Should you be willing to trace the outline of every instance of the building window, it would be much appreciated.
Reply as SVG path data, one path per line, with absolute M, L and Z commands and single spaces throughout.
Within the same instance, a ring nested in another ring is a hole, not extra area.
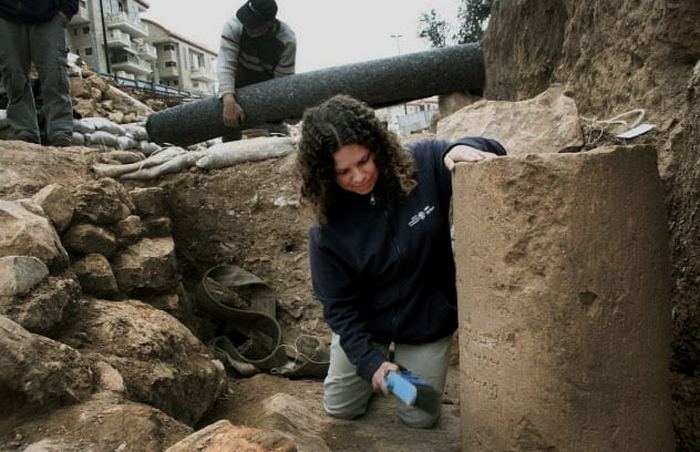
M 73 35 L 76 36 L 78 35 L 78 30 L 79 29 L 75 28 L 73 30 Z
M 89 34 L 90 30 L 90 27 L 88 26 L 84 27 L 83 26 L 82 32 L 83 30 L 83 34 Z
M 199 83 L 197 82 L 193 82 L 193 87 L 195 88 L 199 88 Z
M 92 55 L 92 48 L 90 47 L 86 48 L 85 49 L 85 55 L 87 56 Z
M 176 67 L 177 65 L 178 64 L 174 61 L 166 61 L 165 63 L 165 67 Z
M 163 48 L 164 51 L 173 51 L 175 50 L 175 46 L 172 44 L 165 44 Z
M 172 80 L 174 81 L 172 82 L 174 86 L 178 86 L 179 82 L 177 79 L 176 80 Z
M 85 8 L 87 8 L 87 1 L 85 0 L 80 0 L 80 7 Z

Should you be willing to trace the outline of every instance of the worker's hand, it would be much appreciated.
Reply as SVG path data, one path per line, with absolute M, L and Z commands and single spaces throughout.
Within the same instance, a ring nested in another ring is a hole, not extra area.
M 372 378 L 372 387 L 375 392 L 381 392 L 388 396 L 389 391 L 384 382 L 384 378 L 389 371 L 400 371 L 399 365 L 385 360 L 375 372 Z
M 495 154 L 479 150 L 470 146 L 464 145 L 457 145 L 451 149 L 444 157 L 444 163 L 448 170 L 452 171 L 454 168 L 456 163 L 461 162 L 478 162 L 492 159 L 498 156 Z
M 236 102 L 235 98 L 232 94 L 228 93 L 223 96 L 223 122 L 226 127 L 233 128 L 239 128 L 245 117 L 243 110 L 240 105 Z

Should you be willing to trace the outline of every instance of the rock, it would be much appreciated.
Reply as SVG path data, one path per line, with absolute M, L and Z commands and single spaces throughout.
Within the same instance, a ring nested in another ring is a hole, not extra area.
M 99 225 L 109 225 L 122 220 L 129 216 L 134 207 L 123 186 L 115 180 L 107 178 L 102 178 L 96 182 L 79 185 L 76 189 L 75 196 L 77 200 L 76 211 L 75 213 L 77 218 L 83 219 Z
M 215 451 L 232 451 L 237 450 L 253 452 L 296 452 L 297 448 L 294 441 L 279 432 L 267 431 L 253 428 L 233 426 L 228 420 L 221 420 L 196 432 L 167 449 L 166 452 Z
M 106 257 L 100 254 L 86 254 L 73 264 L 72 268 L 76 275 L 84 292 L 101 297 L 103 296 L 109 298 L 114 297 L 119 291 L 118 285 L 110 264 Z
M 481 136 L 498 140 L 506 149 L 509 155 L 519 155 L 535 153 L 573 152 L 579 150 L 583 145 L 583 138 L 575 101 L 566 95 L 562 86 L 554 86 L 533 99 L 517 102 L 482 100 L 466 107 L 438 122 L 437 137 L 448 140 L 454 140 L 466 135 Z
M 117 245 L 116 239 L 112 233 L 98 226 L 91 224 L 83 223 L 79 223 L 72 226 L 63 236 L 62 241 L 68 251 L 78 254 L 83 254 L 98 253 L 110 258 L 115 252 Z
M 79 309 L 79 302 L 81 291 L 79 284 L 74 280 L 51 276 L 33 289 L 28 295 L 19 297 L 0 297 L 0 314 L 8 317 L 33 333 L 45 335 L 50 335 L 68 320 L 73 318 Z
M 92 117 L 97 115 L 97 104 L 96 99 L 93 98 L 89 99 L 79 99 L 78 102 L 73 105 L 73 108 L 83 117 Z
M 110 85 L 107 82 L 97 75 L 93 75 L 85 79 L 85 81 L 88 85 L 97 89 L 102 92 L 105 92 L 110 89 Z
M 63 232 L 70 223 L 73 217 L 76 201 L 68 188 L 58 184 L 51 184 L 46 186 L 36 194 L 33 197 L 34 202 L 38 204 L 53 223 L 58 232 Z
M 146 230 L 139 216 L 135 215 L 130 215 L 130 216 L 118 222 L 114 227 L 114 231 L 117 237 L 118 244 L 127 244 L 132 243 L 143 235 Z
M 56 232 L 47 219 L 31 212 L 17 203 L 0 200 L 0 256 L 32 256 L 40 259 L 51 269 L 64 269 L 68 263 L 68 256 L 66 251 L 63 247 Z
M 190 434 L 192 429 L 155 408 L 142 404 L 124 400 L 118 393 L 102 392 L 82 403 L 33 416 L 32 420 L 16 427 L 4 436 L 0 436 L 0 450 L 14 450 L 42 452 L 112 451 L 116 452 L 161 451 Z
M 12 414 L 21 413 L 31 413 L 38 408 L 42 408 L 52 404 L 61 405 L 78 402 L 88 397 L 93 388 L 92 373 L 87 362 L 80 353 L 66 345 L 29 332 L 16 323 L 4 316 L 0 316 L 0 393 L 3 403 L 3 419 L 0 424 Z
M 76 98 L 80 98 L 87 99 L 91 97 L 89 90 L 82 78 L 76 77 L 70 77 L 70 93 L 72 97 Z
M 176 262 L 173 239 L 169 237 L 164 238 L 144 238 L 117 254 L 113 261 L 113 269 L 119 286 L 122 291 L 129 293 L 137 289 L 149 289 L 155 291 L 161 291 L 175 288 L 177 284 Z
M 109 364 L 103 361 L 99 361 L 93 366 L 98 375 L 98 389 L 120 393 L 124 393 L 125 389 L 124 380 L 117 370 Z
M 467 106 L 482 100 L 482 97 L 466 93 L 456 92 L 450 94 L 440 95 L 438 99 L 440 117 L 447 117 L 453 114 L 459 110 Z
M 130 399 L 150 404 L 181 421 L 191 425 L 195 424 L 206 411 L 210 409 L 225 387 L 225 373 L 222 363 L 213 359 L 206 347 L 184 325 L 168 314 L 135 300 L 122 301 L 117 303 L 92 299 L 84 311 L 90 313 L 79 320 L 76 329 L 85 332 L 88 339 L 82 350 L 83 354 L 98 355 L 116 369 L 122 376 Z
M 171 236 L 172 230 L 172 224 L 171 220 L 167 217 L 159 217 L 157 218 L 150 218 L 143 221 L 144 226 L 146 230 L 145 234 L 149 237 L 167 237 Z
M 0 257 L 0 296 L 14 296 L 21 295 L 30 290 L 42 281 L 49 273 L 48 269 L 44 263 L 37 258 L 28 256 L 8 256 L 4 257 Z
M 113 122 L 119 124 L 123 121 L 124 117 L 124 113 L 120 112 L 121 111 L 118 111 L 111 113 L 108 115 L 108 119 Z
M 166 210 L 164 205 L 165 191 L 159 187 L 150 187 L 148 188 L 137 188 L 130 191 L 129 195 L 135 207 L 135 212 L 143 218 L 161 216 L 165 214 Z

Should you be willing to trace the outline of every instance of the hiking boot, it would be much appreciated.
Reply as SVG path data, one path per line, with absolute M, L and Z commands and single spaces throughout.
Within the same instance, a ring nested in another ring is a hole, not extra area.
M 64 147 L 73 145 L 72 144 L 72 136 L 65 134 L 56 134 L 51 138 L 50 143 L 51 146 Z

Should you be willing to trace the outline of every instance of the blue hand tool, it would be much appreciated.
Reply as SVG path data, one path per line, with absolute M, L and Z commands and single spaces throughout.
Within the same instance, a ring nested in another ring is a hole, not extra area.
M 389 391 L 401 401 L 407 405 L 415 407 L 431 413 L 436 413 L 439 409 L 441 402 L 440 394 L 433 388 L 418 377 L 407 370 L 391 371 L 386 374 L 384 381 Z

